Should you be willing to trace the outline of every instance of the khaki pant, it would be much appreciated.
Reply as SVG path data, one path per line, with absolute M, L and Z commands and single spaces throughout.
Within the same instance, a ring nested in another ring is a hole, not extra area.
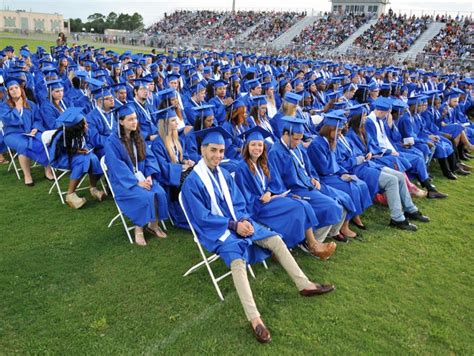
M 309 287 L 310 283 L 311 283 L 298 265 L 282 240 L 279 236 L 273 236 L 268 238 L 253 242 L 261 247 L 268 249 L 272 252 L 294 282 L 299 291 Z M 240 258 L 232 261 L 231 266 L 231 270 L 234 284 L 245 313 L 248 320 L 250 321 L 260 316 L 255 303 L 247 276 L 247 271 L 246 262 Z
M 339 223 L 332 225 L 325 226 L 318 229 L 314 231 L 315 239 L 319 242 L 323 243 L 328 235 L 331 237 L 335 236 L 340 233 L 339 232 L 342 226 L 345 221 L 347 215 L 347 211 L 343 208 L 343 213 L 341 221 Z

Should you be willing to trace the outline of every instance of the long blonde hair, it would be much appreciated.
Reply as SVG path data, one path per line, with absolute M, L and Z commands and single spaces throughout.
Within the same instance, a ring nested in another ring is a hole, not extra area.
M 159 120 L 158 125 L 159 136 L 160 136 L 171 159 L 172 163 L 176 163 L 183 160 L 183 152 L 181 144 L 179 138 L 177 130 L 169 131 L 169 124 L 172 119 L 178 119 L 175 117 L 171 117 L 171 118 Z M 179 154 L 179 160 L 178 160 L 172 147 L 174 142 Z

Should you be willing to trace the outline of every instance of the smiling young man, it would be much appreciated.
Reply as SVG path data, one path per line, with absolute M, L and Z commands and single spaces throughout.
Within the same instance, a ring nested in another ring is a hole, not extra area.
M 227 171 L 218 167 L 224 157 L 225 145 L 224 139 L 230 136 L 221 126 L 199 131 L 199 135 L 202 139 L 201 148 L 202 158 L 185 181 L 181 192 L 185 208 L 191 223 L 196 231 L 200 242 L 207 250 L 218 254 L 226 264 L 230 267 L 235 287 L 247 318 L 258 341 L 263 343 L 271 341 L 271 335 L 262 320 L 256 306 L 247 276 L 247 264 L 257 263 L 265 259 L 272 253 L 287 272 L 296 285 L 302 296 L 312 296 L 330 292 L 336 288 L 332 285 L 320 285 L 311 282 L 299 267 L 279 235 L 252 220 L 246 210 L 244 197 L 235 184 L 233 179 Z

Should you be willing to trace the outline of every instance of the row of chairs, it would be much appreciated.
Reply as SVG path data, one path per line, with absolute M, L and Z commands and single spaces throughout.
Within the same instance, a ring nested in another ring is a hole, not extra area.
M 189 268 L 182 276 L 186 277 L 205 266 L 219 298 L 224 302 L 224 297 L 218 283 L 231 274 L 231 270 L 219 276 L 216 275 L 210 265 L 219 260 L 219 255 L 213 254 L 208 256 L 199 241 L 195 230 L 189 218 L 183 202 L 181 192 L 179 195 L 179 203 L 182 208 L 191 231 L 202 261 Z M 104 174 L 104 178 L 112 196 L 118 213 L 111 219 L 107 227 L 110 228 L 119 222 L 122 226 L 130 243 L 133 244 L 133 240 L 131 232 L 135 227 L 128 223 L 122 211 L 116 201 L 114 190 L 108 175 L 108 168 L 105 161 L 105 157 L 100 158 L 100 165 Z M 71 172 L 70 170 L 51 167 L 54 181 L 48 192 L 51 195 L 55 188 L 59 196 L 61 203 L 65 204 L 64 196 L 67 192 L 62 190 L 60 184 L 61 179 Z M 49 155 L 49 147 L 56 130 L 49 130 L 42 133 L 41 138 L 48 160 L 52 161 Z M 18 158 L 18 154 L 7 147 L 9 156 L 11 160 L 8 169 L 9 172 L 12 168 L 20 181 L 21 179 L 20 174 L 21 168 L 17 167 L 15 160 Z M 85 178 L 85 175 L 79 183 L 77 190 L 88 189 L 81 186 Z M 256 278 L 252 267 L 248 265 L 249 272 L 254 279 Z M 102 178 L 100 181 L 103 189 L 107 193 Z M 165 222 L 161 221 L 164 230 L 167 230 Z M 264 268 L 268 270 L 267 262 L 263 261 Z M 0 129 L 3 134 L 3 125 L 0 120 Z

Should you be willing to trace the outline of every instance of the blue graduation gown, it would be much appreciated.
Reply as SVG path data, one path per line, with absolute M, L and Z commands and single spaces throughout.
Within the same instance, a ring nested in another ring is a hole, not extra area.
M 252 220 L 246 210 L 246 203 L 242 194 L 236 185 L 234 180 L 226 170 L 222 169 L 223 174 L 228 186 L 237 220 L 247 220 L 252 223 L 254 230 L 254 234 L 248 238 L 240 238 L 236 233 L 232 231 L 225 241 L 218 240 L 227 229 L 231 215 L 226 203 L 217 192 L 217 187 L 213 186 L 217 202 L 224 216 L 220 216 L 212 214 L 211 209 L 211 199 L 202 181 L 195 171 L 191 172 L 184 183 L 182 189 L 183 202 L 189 218 L 197 234 L 200 243 L 210 252 L 217 253 L 228 267 L 234 259 L 242 259 L 251 264 L 259 262 L 270 256 L 270 252 L 254 244 L 253 241 L 264 239 L 273 236 L 277 234 Z
M 180 206 L 179 201 L 170 199 L 170 190 L 173 187 L 179 187 L 182 173 L 182 164 L 172 162 L 167 150 L 160 136 L 158 137 L 152 142 L 151 149 L 158 163 L 161 173 L 159 179 L 159 181 L 167 193 L 168 205 L 169 213 L 173 221 L 174 225 L 185 229 L 189 229 L 189 227 L 183 212 Z
M 264 205 L 259 199 L 267 190 L 273 194 L 280 194 L 285 191 L 284 186 L 278 180 L 278 175 L 269 179 L 260 171 L 264 180 L 265 190 L 259 178 L 251 172 L 247 162 L 241 161 L 238 166 L 235 176 L 236 183 L 245 198 L 247 209 L 253 219 L 259 223 L 266 226 L 282 235 L 283 240 L 289 249 L 303 242 L 305 238 L 305 231 L 318 225 L 317 219 L 311 206 L 303 200 L 299 200 L 288 197 L 282 197 L 274 198 Z
M 417 114 L 413 116 L 407 111 L 398 120 L 398 128 L 403 139 L 410 137 L 414 139 L 414 146 L 418 149 L 423 152 L 426 162 L 430 158 L 431 154 L 431 150 L 428 144 L 429 139 L 422 133 L 421 128 L 421 124 Z
M 99 175 L 103 174 L 98 158 L 92 151 L 86 154 L 78 153 L 73 154 L 69 159 L 63 140 L 63 130 L 58 130 L 53 137 L 53 138 L 49 147 L 49 154 L 51 158 L 51 166 L 55 168 L 71 170 L 70 179 L 80 179 L 87 173 L 91 173 L 95 175 Z M 80 144 L 77 148 L 90 149 L 91 147 L 84 142 Z M 60 150 L 57 155 L 56 152 L 58 145 Z
M 133 101 L 138 120 L 140 127 L 140 131 L 142 136 L 144 140 L 148 141 L 150 136 L 158 134 L 155 117 L 150 114 L 153 112 L 148 105 L 147 101 L 143 105 L 136 103 L 138 102 Z
M 391 156 L 392 151 L 388 149 L 384 152 L 378 143 L 377 136 L 377 132 L 374 123 L 370 120 L 366 120 L 365 127 L 367 144 L 365 145 L 353 130 L 349 128 L 348 135 L 352 140 L 354 144 L 359 146 L 361 149 L 366 151 L 366 153 L 371 152 L 373 155 L 382 156 L 373 158 L 376 162 L 388 167 L 399 171 L 404 172 L 411 167 L 411 164 L 405 159 L 399 156 Z
M 94 149 L 94 151 L 100 159 L 105 153 L 105 144 L 109 136 L 118 129 L 116 119 L 112 113 L 108 113 L 100 112 L 98 107 L 93 110 L 87 114 L 86 118 L 88 125 L 88 140 Z
M 381 172 L 382 166 L 370 160 L 357 164 L 357 156 L 364 156 L 366 154 L 355 148 L 350 139 L 346 138 L 344 139 L 337 139 L 336 156 L 337 163 L 349 173 L 355 175 L 366 183 L 369 191 L 371 202 L 375 197 L 375 196 L 379 191 L 379 185 L 378 183 Z
M 42 120 L 42 124 L 45 130 L 51 130 L 56 129 L 56 120 L 62 113 L 54 106 L 55 105 L 48 100 L 42 103 L 40 107 L 40 113 Z M 67 98 L 63 98 L 63 104 L 65 105 L 64 110 L 73 105 Z
M 115 199 L 120 208 L 127 217 L 132 221 L 134 225 L 143 226 L 151 221 L 167 219 L 168 211 L 166 194 L 164 190 L 158 182 L 160 175 L 160 171 L 156 160 L 151 152 L 147 148 L 146 153 L 146 159 L 138 162 L 138 170 L 142 172 L 145 177 L 151 176 L 153 180 L 153 185 L 151 190 L 149 191 L 139 186 L 138 181 L 134 174 L 134 164 L 131 160 L 125 147 L 116 133 L 112 133 L 108 138 L 105 147 L 105 158 L 108 169 L 108 176 L 114 191 Z
M 224 103 L 217 97 L 213 97 L 213 98 L 209 100 L 209 104 L 215 106 L 213 109 L 215 119 L 217 120 L 218 124 L 218 125 L 222 125 L 226 120 L 226 112 Z
M 241 154 L 238 150 L 242 148 L 243 144 L 242 138 L 237 137 L 247 129 L 242 126 L 238 128 L 234 127 L 231 123 L 227 121 L 221 126 L 232 135 L 232 139 L 225 139 L 225 156 L 230 159 L 241 160 Z
M 31 109 L 24 108 L 21 116 L 16 108 L 12 109 L 6 104 L 2 104 L 0 112 L 8 113 L 10 114 L 3 114 L 2 116 L 4 127 L 4 144 L 19 154 L 26 156 L 44 166 L 50 165 L 41 140 L 41 131 L 44 131 L 41 121 L 40 115 L 38 114 L 37 107 L 34 103 L 28 101 Z M 38 131 L 34 137 L 26 136 L 33 129 L 37 129 Z
M 323 136 L 319 136 L 314 138 L 307 150 L 308 157 L 313 165 L 323 183 L 331 187 L 344 192 L 350 196 L 355 209 L 352 213 L 348 214 L 348 218 L 350 219 L 354 216 L 362 214 L 372 203 L 367 185 L 364 181 L 360 180 L 346 181 L 342 180 L 341 175 L 348 172 L 337 163 L 335 152 L 330 149 L 328 141 Z
M 335 196 L 329 196 L 323 193 L 322 189 L 318 190 L 314 188 L 310 181 L 310 177 L 318 177 L 308 158 L 304 150 L 298 150 L 303 159 L 301 164 L 294 157 L 286 147 L 280 141 L 276 141 L 269 153 L 269 161 L 274 168 L 272 176 L 278 174 L 286 189 L 290 189 L 293 194 L 307 198 L 314 211 L 318 221 L 317 228 L 338 223 L 342 218 L 343 208 Z

